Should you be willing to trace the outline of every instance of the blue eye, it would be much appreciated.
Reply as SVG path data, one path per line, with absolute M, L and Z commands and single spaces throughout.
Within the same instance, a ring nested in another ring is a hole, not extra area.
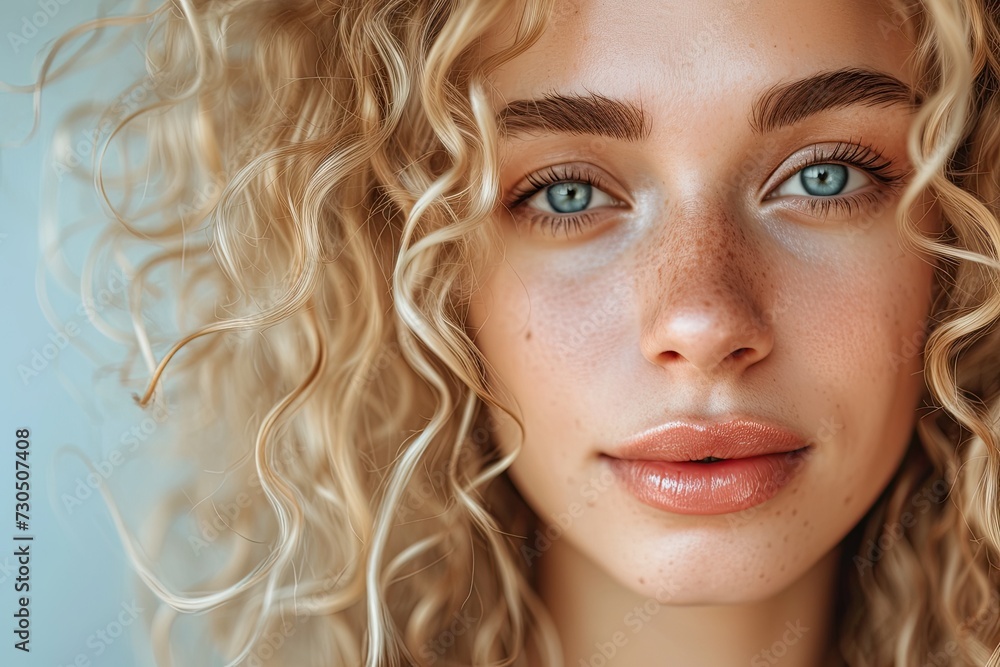
M 774 192 L 775 196 L 795 195 L 815 197 L 830 197 L 855 191 L 872 182 L 870 178 L 859 170 L 842 164 L 830 163 L 822 163 L 807 166 L 781 184 Z
M 573 213 L 583 209 L 590 203 L 592 188 L 589 184 L 578 182 L 574 183 L 558 183 L 546 188 L 546 198 L 548 203 L 556 212 L 565 213 Z
M 839 194 L 847 184 L 848 178 L 848 172 L 845 166 L 837 164 L 822 164 L 820 165 L 812 165 L 803 169 L 800 173 L 800 181 L 804 190 L 810 194 L 818 196 L 829 196 Z
M 531 207 L 548 213 L 561 214 L 573 214 L 595 206 L 610 205 L 615 203 L 614 199 L 591 183 L 584 181 L 562 181 L 543 186 L 527 202 Z

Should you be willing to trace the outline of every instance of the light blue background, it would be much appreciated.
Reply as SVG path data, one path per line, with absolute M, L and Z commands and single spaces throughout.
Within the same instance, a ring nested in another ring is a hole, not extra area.
M 57 117 L 72 103 L 96 93 L 110 100 L 142 71 L 143 63 L 135 47 L 115 60 L 53 84 L 42 96 L 40 129 L 25 146 L 0 148 L 0 277 L 3 287 L 2 347 L 0 365 L 3 405 L 0 423 L 0 665 L 64 665 L 127 666 L 152 664 L 144 622 L 132 622 L 108 645 L 98 633 L 117 634 L 119 620 L 132 620 L 124 609 L 141 601 L 131 587 L 126 560 L 106 506 L 96 491 L 87 496 L 86 469 L 78 459 L 56 455 L 60 447 L 76 446 L 97 460 L 119 447 L 124 431 L 148 417 L 136 408 L 120 411 L 115 421 L 102 417 L 102 409 L 124 402 L 128 392 L 98 394 L 95 388 L 108 380 L 96 378 L 88 358 L 71 344 L 61 349 L 36 376 L 20 377 L 19 366 L 30 367 L 33 354 L 59 336 L 40 308 L 35 276 L 39 262 L 38 212 L 41 193 L 43 158 Z M 37 72 L 36 54 L 67 28 L 105 12 L 120 13 L 128 9 L 127 3 L 102 3 L 89 0 L 6 0 L 0 3 L 0 82 L 22 85 L 34 80 Z M 14 649 L 14 611 L 18 595 L 14 590 L 14 433 L 17 428 L 30 428 L 32 487 L 30 533 L 34 535 L 30 576 L 31 650 L 29 655 Z M 0 143 L 8 144 L 25 137 L 31 125 L 31 96 L 0 92 Z M 87 320 L 76 315 L 80 300 L 48 279 L 49 297 L 59 317 L 80 324 L 79 340 L 100 344 L 101 337 Z M 59 210 L 72 216 L 87 206 L 97 213 L 96 195 L 79 185 L 73 192 L 60 193 Z M 86 249 L 88 237 L 74 238 L 73 258 Z M 129 461 L 115 466 L 112 476 L 131 469 Z M 67 496 L 81 501 L 67 507 Z

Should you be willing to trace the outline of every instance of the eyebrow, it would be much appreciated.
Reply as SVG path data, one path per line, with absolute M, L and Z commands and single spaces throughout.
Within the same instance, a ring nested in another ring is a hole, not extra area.
M 751 127 L 757 133 L 766 133 L 794 123 L 825 110 L 855 105 L 874 106 L 889 106 L 897 104 L 916 106 L 921 100 L 914 90 L 899 79 L 886 73 L 862 68 L 844 68 L 818 73 L 801 79 L 774 85 L 756 98 L 752 105 L 749 119 Z
M 900 104 L 915 106 L 921 101 L 912 88 L 890 74 L 862 68 L 843 68 L 819 73 L 789 82 L 776 84 L 759 95 L 752 104 L 749 119 L 750 126 L 756 133 L 763 134 L 792 124 L 826 110 L 854 105 L 885 106 Z M 518 135 L 545 132 L 600 136 L 632 142 L 644 140 L 650 132 L 650 122 L 640 103 L 612 98 L 588 91 L 586 95 L 575 93 L 546 93 L 541 98 L 516 100 L 506 105 L 497 113 L 496 120 L 502 137 L 508 139 Z
M 646 138 L 650 130 L 649 121 L 640 104 L 608 97 L 588 91 L 586 95 L 574 93 L 547 93 L 542 98 L 517 100 L 508 104 L 498 113 L 496 118 L 501 134 L 505 138 L 537 132 L 547 132 L 599 135 L 632 142 Z

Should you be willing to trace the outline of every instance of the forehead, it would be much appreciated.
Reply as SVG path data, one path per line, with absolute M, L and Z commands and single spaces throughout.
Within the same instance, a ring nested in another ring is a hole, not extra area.
M 667 108 L 675 118 L 706 113 L 746 101 L 774 83 L 848 66 L 882 71 L 908 82 L 913 79 L 906 68 L 912 48 L 887 0 L 828 0 L 820 3 L 797 0 L 556 0 L 551 20 L 540 40 L 492 75 L 496 110 L 512 99 L 537 97 L 546 92 L 595 92 L 609 96 L 641 100 L 644 106 Z

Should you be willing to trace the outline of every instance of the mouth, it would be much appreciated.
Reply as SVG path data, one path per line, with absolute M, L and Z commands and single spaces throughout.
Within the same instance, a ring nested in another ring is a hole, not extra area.
M 752 419 L 737 419 L 724 422 L 709 423 L 686 421 L 669 422 L 627 439 L 607 454 L 619 459 L 709 463 L 772 454 L 786 453 L 801 449 L 807 445 L 806 440 L 798 434 L 782 426 Z
M 656 509 L 677 514 L 700 515 L 721 515 L 748 510 L 773 498 L 805 468 L 811 446 L 796 450 L 739 458 L 706 457 L 702 459 L 679 461 L 624 459 L 602 456 L 602 461 L 608 465 L 617 480 L 640 502 Z
M 688 422 L 673 422 L 645 432 L 619 446 L 613 454 L 603 454 L 601 458 L 630 492 L 642 503 L 671 513 L 709 515 L 736 512 L 761 504 L 778 494 L 802 469 L 812 447 L 795 433 L 779 426 L 751 420 L 734 420 L 729 422 L 706 425 Z

